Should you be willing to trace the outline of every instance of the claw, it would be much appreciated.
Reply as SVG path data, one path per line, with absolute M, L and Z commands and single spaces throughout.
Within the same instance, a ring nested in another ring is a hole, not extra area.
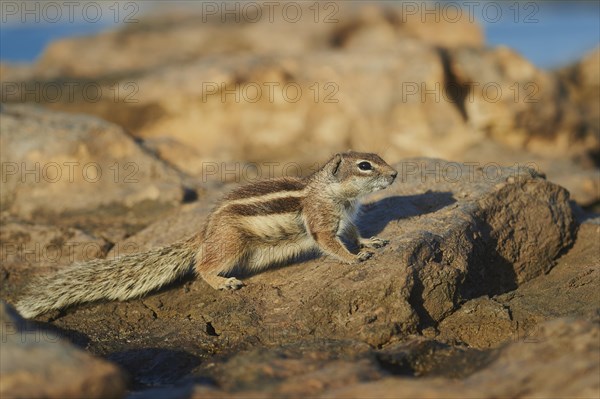
M 380 248 L 385 246 L 389 244 L 389 240 L 382 239 L 377 237 L 371 237 L 362 244 L 362 247 L 373 248 Z
M 367 260 L 373 256 L 373 252 L 367 251 L 360 251 L 357 255 L 357 259 L 359 262 L 363 262 Z

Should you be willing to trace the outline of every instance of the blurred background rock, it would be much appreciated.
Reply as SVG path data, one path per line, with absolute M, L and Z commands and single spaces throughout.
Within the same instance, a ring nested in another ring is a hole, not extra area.
M 531 165 L 546 173 L 549 179 L 566 187 L 580 204 L 597 210 L 599 198 L 600 128 L 599 6 L 596 1 L 546 2 L 390 2 L 295 1 L 279 2 L 78 2 L 72 9 L 56 7 L 54 2 L 4 2 L 2 12 L 2 103 L 34 103 L 53 110 L 94 115 L 121 126 L 141 145 L 176 170 L 195 179 L 197 188 L 208 180 L 230 179 L 238 162 L 298 162 L 294 173 L 307 174 L 334 152 L 350 148 L 381 153 L 390 163 L 412 156 L 435 157 L 478 164 Z M 221 165 L 218 173 L 206 169 L 213 161 Z M 272 168 L 273 174 L 292 173 L 281 166 Z

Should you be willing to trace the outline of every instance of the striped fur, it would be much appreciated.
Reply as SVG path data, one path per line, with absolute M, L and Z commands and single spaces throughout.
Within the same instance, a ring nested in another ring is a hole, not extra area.
M 54 275 L 37 279 L 30 286 L 25 297 L 17 303 L 16 308 L 23 317 L 30 318 L 50 310 L 59 309 L 75 304 L 103 299 L 116 300 L 125 300 L 141 296 L 165 285 L 190 272 L 194 262 L 195 252 L 186 241 L 182 241 L 163 248 L 154 249 L 144 253 L 138 253 L 126 255 L 113 259 L 97 259 L 84 263 L 77 263 L 59 271 Z
M 308 252 L 319 251 L 347 263 L 362 262 L 373 254 L 365 249 L 356 254 L 349 251 L 340 240 L 344 235 L 361 248 L 377 248 L 388 242 L 379 238 L 362 239 L 354 223 L 359 197 L 388 186 L 395 180 L 397 172 L 375 154 L 349 152 L 336 155 L 319 170 L 307 178 L 283 178 L 254 183 L 233 191 L 222 199 L 211 213 L 201 233 L 166 247 L 121 257 L 75 264 L 51 276 L 34 281 L 29 288 L 26 296 L 17 303 L 17 308 L 24 317 L 33 317 L 44 312 L 80 303 L 103 299 L 124 300 L 141 296 L 165 285 L 193 270 L 214 289 L 238 289 L 244 284 L 230 274 L 237 271 L 257 272 L 275 264 L 286 263 Z

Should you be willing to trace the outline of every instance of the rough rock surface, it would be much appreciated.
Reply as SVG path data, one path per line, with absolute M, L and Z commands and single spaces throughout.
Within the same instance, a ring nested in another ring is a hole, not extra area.
M 36 274 L 50 273 L 74 262 L 85 261 L 100 257 L 105 257 L 111 245 L 104 239 L 71 227 L 60 227 L 3 220 L 0 226 L 0 239 L 2 243 L 0 247 L 0 282 L 5 298 L 11 298 L 13 294 L 23 288 L 24 283 Z
M 74 116 L 25 105 L 3 105 L 0 109 L 0 155 L 2 159 L 2 176 L 1 209 L 28 219 L 37 214 L 79 213 L 104 208 L 111 212 L 147 206 L 163 207 L 176 205 L 184 199 L 184 190 L 182 178 L 176 171 L 145 150 L 119 127 L 90 116 Z
M 166 394 L 179 398 L 273 398 L 303 396 L 308 395 L 321 398 L 347 398 L 368 397 L 398 399 L 407 398 L 425 399 L 523 397 L 570 397 L 595 398 L 600 394 L 599 327 L 597 322 L 593 322 L 564 318 L 541 324 L 538 331 L 527 340 L 507 343 L 492 355 L 483 368 L 460 380 L 429 376 L 420 379 L 408 378 L 399 371 L 373 382 L 360 382 L 369 372 L 374 373 L 377 367 L 364 359 L 349 364 L 337 361 L 330 362 L 316 372 L 310 369 L 311 360 L 294 370 L 294 376 L 281 383 L 249 391 L 225 393 L 205 385 L 188 385 L 179 389 L 163 390 L 151 390 L 144 394 L 151 398 L 158 398 Z M 259 363 L 243 369 L 250 372 L 257 369 L 267 371 L 269 378 L 286 372 L 295 363 L 285 359 L 272 359 L 268 365 L 262 364 L 263 359 L 255 356 L 251 361 Z M 474 368 L 483 364 L 466 358 Z M 444 358 L 450 363 L 456 359 Z
M 259 290 L 255 293 L 262 303 L 282 302 L 281 315 L 269 315 L 275 322 L 293 310 L 296 321 L 294 328 L 310 331 L 313 324 L 326 324 L 328 329 L 324 336 L 340 335 L 345 338 L 359 338 L 374 345 L 381 345 L 398 332 L 413 332 L 418 325 L 423 327 L 437 324 L 464 299 L 506 292 L 531 279 L 548 272 L 553 267 L 553 259 L 572 243 L 574 235 L 574 222 L 566 191 L 536 176 L 532 170 L 509 168 L 491 171 L 437 160 L 413 159 L 398 165 L 401 180 L 390 189 L 370 198 L 360 225 L 365 236 L 380 235 L 382 231 L 390 237 L 396 237 L 394 244 L 384 250 L 379 261 L 382 265 L 357 270 L 335 267 L 336 262 L 326 259 L 318 260 L 328 265 L 314 270 L 309 265 L 288 268 L 268 273 L 268 283 L 261 283 L 267 274 L 254 276 L 263 287 L 248 287 L 247 291 Z M 145 248 L 143 242 L 154 236 L 153 245 L 163 245 L 196 232 L 201 228 L 207 207 L 205 203 L 195 209 L 191 208 L 169 219 L 163 220 L 125 241 L 121 247 Z M 344 318 L 336 312 L 325 316 L 322 311 L 346 309 L 348 313 Z M 311 280 L 311 292 L 303 285 L 292 282 Z M 315 308 L 322 319 L 317 321 L 314 317 Z M 375 307 L 368 298 L 378 298 Z M 418 304 L 418 310 L 408 304 L 412 302 Z M 213 323 L 217 331 L 224 329 Z
M 396 184 L 367 198 L 359 224 L 364 236 L 379 235 L 393 242 L 365 264 L 349 267 L 322 256 L 246 278 L 247 287 L 235 292 L 215 292 L 199 279 L 187 280 L 147 297 L 123 303 L 96 303 L 46 315 L 39 320 L 51 320 L 54 327 L 77 332 L 74 341 L 118 364 L 133 375 L 133 389 L 146 389 L 167 384 L 184 396 L 194 392 L 221 394 L 239 391 L 249 393 L 260 387 L 260 394 L 314 395 L 369 381 L 385 379 L 390 375 L 465 378 L 496 359 L 495 347 L 514 337 L 514 330 L 506 329 L 497 340 L 496 324 L 480 322 L 478 334 L 493 344 L 483 345 L 452 333 L 447 321 L 489 296 L 513 292 L 544 277 L 553 267 L 555 258 L 569 248 L 575 236 L 575 223 L 567 191 L 544 180 L 532 170 L 520 168 L 484 169 L 438 160 L 414 159 L 395 165 L 400 173 Z M 191 204 L 122 242 L 124 248 L 133 243 L 140 249 L 166 244 L 197 231 L 210 208 L 210 203 Z M 464 341 L 485 350 L 456 347 Z M 545 319 L 533 318 L 529 327 Z
M 568 253 L 559 258 L 551 273 L 539 277 L 522 285 L 513 291 L 490 298 L 484 297 L 473 299 L 462 305 L 460 309 L 442 321 L 439 326 L 440 334 L 438 338 L 447 342 L 461 343 L 476 348 L 494 347 L 508 340 L 527 339 L 536 333 L 541 323 L 559 317 L 575 317 L 593 319 L 599 310 L 600 298 L 597 288 L 600 278 L 600 259 L 599 254 L 600 224 L 586 222 L 580 226 L 576 243 Z
M 0 365 L 0 395 L 5 398 L 119 398 L 124 396 L 127 382 L 124 374 L 115 366 L 105 361 L 98 359 L 68 343 L 55 332 L 33 328 L 26 323 L 14 310 L 2 301 L 0 305 L 0 322 L 2 326 L 2 335 Z
M 327 393 L 322 397 L 331 398 L 375 397 L 382 398 L 486 398 L 509 397 L 576 397 L 595 398 L 600 394 L 600 359 L 597 355 L 600 351 L 600 329 L 597 323 L 568 319 L 561 319 L 539 325 L 539 331 L 527 340 L 506 345 L 500 352 L 497 359 L 483 370 L 461 381 L 430 380 L 385 379 L 381 381 L 354 386 Z

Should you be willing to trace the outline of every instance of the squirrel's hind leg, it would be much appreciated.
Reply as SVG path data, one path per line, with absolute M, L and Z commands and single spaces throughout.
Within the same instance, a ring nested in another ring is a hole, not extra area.
M 237 238 L 236 230 L 232 229 L 228 229 L 231 231 L 222 232 L 221 236 L 226 236 L 221 239 L 215 236 L 211 241 L 203 242 L 197 255 L 195 269 L 196 273 L 214 289 L 220 289 L 235 290 L 244 286 L 244 283 L 235 277 L 223 277 L 222 274 L 226 274 L 233 270 L 243 257 L 244 251 L 242 238 Z

